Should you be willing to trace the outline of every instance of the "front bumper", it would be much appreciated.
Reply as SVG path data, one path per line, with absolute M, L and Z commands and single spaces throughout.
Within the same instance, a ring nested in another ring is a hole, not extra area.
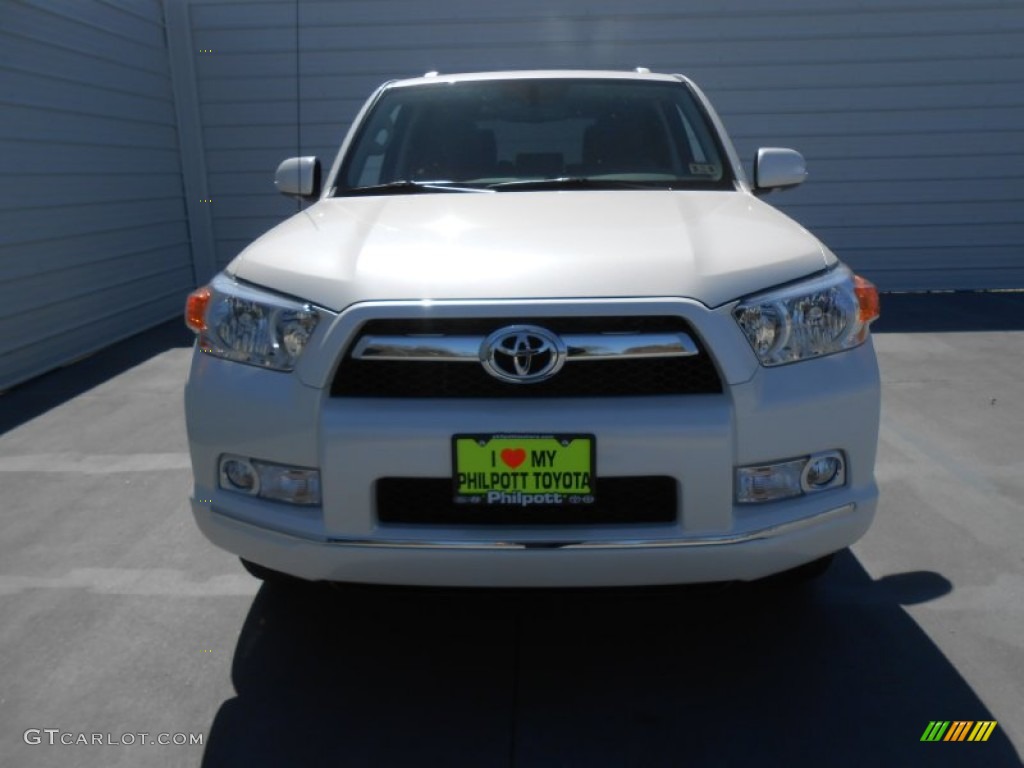
M 567 541 L 556 547 L 528 541 L 347 540 L 315 541 L 255 526 L 224 515 L 211 505 L 192 499 L 193 512 L 200 529 L 214 544 L 254 562 L 310 580 L 406 585 L 465 587 L 587 587 L 677 584 L 756 579 L 787 570 L 841 549 L 860 538 L 869 527 L 875 512 L 874 497 L 859 504 L 851 503 L 779 525 L 740 533 L 669 540 Z
M 187 418 L 195 481 L 192 508 L 201 530 L 216 545 L 266 567 L 308 579 L 444 586 L 615 586 L 755 579 L 800 565 L 849 546 L 864 534 L 873 519 L 878 494 L 873 473 L 878 430 L 879 380 L 872 344 L 825 358 L 772 369 L 759 368 L 725 307 L 711 312 L 693 302 L 666 300 L 665 306 L 645 310 L 682 314 L 715 354 L 725 389 L 721 395 L 515 400 L 456 400 L 333 398 L 328 395 L 332 360 L 337 358 L 353 325 L 342 314 L 316 341 L 315 353 L 295 375 L 269 372 L 196 353 L 186 392 Z M 376 517 L 375 481 L 386 476 L 441 478 L 451 475 L 451 436 L 465 433 L 592 434 L 596 437 L 598 475 L 613 477 L 658 475 L 674 478 L 678 489 L 678 516 L 672 523 L 535 526 L 382 524 Z M 848 462 L 845 486 L 784 501 L 744 505 L 734 504 L 735 467 L 773 462 L 829 450 L 842 450 Z M 218 488 L 217 461 L 224 452 L 321 470 L 323 506 L 304 508 L 245 496 Z

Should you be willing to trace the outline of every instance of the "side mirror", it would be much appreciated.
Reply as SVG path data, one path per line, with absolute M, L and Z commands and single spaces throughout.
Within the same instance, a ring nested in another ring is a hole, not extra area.
M 760 148 L 757 153 L 754 169 L 754 192 L 762 192 L 799 185 L 807 179 L 807 173 L 805 159 L 800 153 L 790 149 L 778 148 Z
M 314 156 L 287 158 L 277 168 L 274 181 L 277 190 L 283 195 L 309 200 L 319 197 L 321 186 L 321 168 L 319 160 Z

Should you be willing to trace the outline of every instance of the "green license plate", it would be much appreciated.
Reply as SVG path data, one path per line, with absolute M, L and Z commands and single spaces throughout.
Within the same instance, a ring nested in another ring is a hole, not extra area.
M 589 504 L 594 503 L 595 481 L 595 438 L 591 435 L 456 435 L 453 439 L 453 471 L 455 502 L 510 506 Z

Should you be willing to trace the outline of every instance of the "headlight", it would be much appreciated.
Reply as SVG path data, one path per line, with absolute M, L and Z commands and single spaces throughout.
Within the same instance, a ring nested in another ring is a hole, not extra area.
M 734 309 L 734 316 L 762 365 L 775 366 L 826 355 L 858 346 L 867 339 L 870 324 L 879 314 L 878 292 L 873 284 L 855 275 L 844 265 L 826 274 L 768 293 L 745 299 Z
M 309 306 L 237 282 L 222 274 L 215 277 L 209 285 L 196 290 L 187 298 L 185 323 L 199 335 L 199 347 L 203 352 L 231 360 L 281 371 L 292 371 L 320 319 L 318 313 Z

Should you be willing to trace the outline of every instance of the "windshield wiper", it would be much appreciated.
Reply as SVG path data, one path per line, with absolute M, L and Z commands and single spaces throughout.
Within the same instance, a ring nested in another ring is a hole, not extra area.
M 488 189 L 495 191 L 522 191 L 574 189 L 612 190 L 652 190 L 671 189 L 681 182 L 674 180 L 657 180 L 645 181 L 584 177 L 560 177 L 544 179 L 526 179 L 501 182 L 488 185 Z
M 335 196 L 339 197 L 363 195 L 378 195 L 414 193 L 460 192 L 491 192 L 488 188 L 460 185 L 454 182 L 440 181 L 425 181 L 397 180 L 387 183 L 346 188 L 337 190 Z

